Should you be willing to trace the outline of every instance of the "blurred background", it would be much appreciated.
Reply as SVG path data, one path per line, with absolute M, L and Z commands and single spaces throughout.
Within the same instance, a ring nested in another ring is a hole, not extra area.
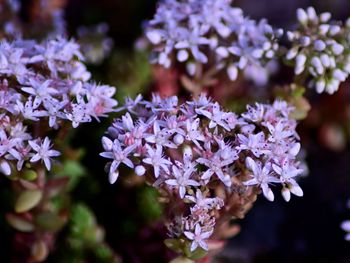
M 347 205 L 350 194 L 350 83 L 346 82 L 335 95 L 316 95 L 311 91 L 307 93 L 312 109 L 307 119 L 300 123 L 299 130 L 310 174 L 301 180 L 300 184 L 304 191 L 304 198 L 294 198 L 288 203 L 284 202 L 280 196 L 273 204 L 260 197 L 254 207 L 243 220 L 235 221 L 242 226 L 240 233 L 230 241 L 215 262 L 336 262 L 343 263 L 350 262 L 350 244 L 343 240 L 345 234 L 339 227 L 341 222 L 350 218 L 350 210 Z M 79 179 L 71 194 L 74 201 L 85 203 L 94 214 L 99 225 L 104 229 L 105 239 L 116 255 L 125 262 L 167 262 L 174 255 L 163 245 L 163 240 L 166 236 L 166 230 L 161 222 L 162 208 L 157 202 L 157 194 L 154 190 L 135 180 L 129 180 L 127 174 L 122 174 L 126 178 L 113 185 L 109 184 L 107 176 L 103 169 L 105 161 L 97 155 L 101 150 L 100 139 L 111 120 L 104 119 L 99 123 L 89 123 L 76 130 L 71 142 L 74 148 L 81 150 L 83 166 L 76 173 Z M 113 44 L 113 48 L 106 58 L 89 66 L 94 79 L 98 82 L 109 84 L 117 87 L 117 98 L 122 104 L 122 98 L 126 95 L 134 97 L 139 93 L 148 94 L 159 89 L 161 85 L 172 85 L 172 79 L 165 72 L 163 78 L 148 63 L 148 55 L 144 52 L 135 50 L 135 43 L 142 34 L 142 23 L 153 16 L 156 5 L 156 0 L 67 0 L 64 9 L 69 34 L 76 37 L 82 26 L 90 27 L 104 22 L 110 27 L 106 35 Z M 330 11 L 336 19 L 345 19 L 350 16 L 350 0 L 319 0 L 315 1 L 299 0 L 236 0 L 235 4 L 243 9 L 245 14 L 255 19 L 266 18 L 275 27 L 292 28 L 295 21 L 295 10 L 299 7 L 314 6 L 317 11 Z M 46 262 L 101 262 L 90 247 L 84 255 L 72 249 L 65 239 L 68 230 L 64 229 L 59 235 L 55 251 L 50 256 Z M 4 219 L 0 217 L 0 262 L 9 262 L 14 252 L 10 242 L 13 230 L 8 227 Z M 5 190 L 9 182 L 0 177 L 1 193 L 0 215 L 11 209 L 9 193 Z M 280 85 L 290 82 L 290 74 L 288 70 L 282 69 L 272 81 Z M 22 20 L 29 21 L 25 8 L 32 1 L 23 1 Z M 250 84 L 240 83 L 254 89 L 269 89 L 269 87 L 254 87 Z M 84 219 L 77 211 L 76 219 L 79 225 Z M 228 97 L 226 104 L 231 104 Z

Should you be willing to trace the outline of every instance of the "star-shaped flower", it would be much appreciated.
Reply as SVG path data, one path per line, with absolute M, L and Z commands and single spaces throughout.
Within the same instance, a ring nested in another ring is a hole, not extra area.
M 192 241 L 190 249 L 191 253 L 192 252 L 197 249 L 198 246 L 204 249 L 204 250 L 208 250 L 208 246 L 206 242 L 204 241 L 207 239 L 212 235 L 213 231 L 210 231 L 204 232 L 199 224 L 198 223 L 195 225 L 195 229 L 194 232 L 185 231 L 184 233 L 187 238 Z
M 48 171 L 51 169 L 51 157 L 55 157 L 60 155 L 60 152 L 59 152 L 55 150 L 50 150 L 51 146 L 50 143 L 51 143 L 47 136 L 44 140 L 40 145 L 35 141 L 28 141 L 29 144 L 32 148 L 34 150 L 38 153 L 34 154 L 30 160 L 30 162 L 36 162 L 42 159 Z

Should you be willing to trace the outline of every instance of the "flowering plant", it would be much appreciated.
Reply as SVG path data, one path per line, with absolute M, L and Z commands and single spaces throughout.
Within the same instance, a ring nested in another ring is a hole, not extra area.
M 135 195 L 143 210 L 153 210 L 152 205 L 163 207 L 154 213 L 166 230 L 161 227 L 159 232 L 166 232 L 165 246 L 181 255 L 172 262 L 189 262 L 193 260 L 208 259 L 224 246 L 225 240 L 235 235 L 239 228 L 230 220 L 243 218 L 260 194 L 269 201 L 274 201 L 277 190 L 288 203 L 293 195 L 301 197 L 303 193 L 298 181 L 307 171 L 297 129 L 298 121 L 306 118 L 310 107 L 305 94 L 307 87 L 318 93 L 335 93 L 350 74 L 349 22 L 333 21 L 329 12 L 317 14 L 313 7 L 297 10 L 297 24 L 291 31 L 274 28 L 264 19 L 257 21 L 250 18 L 239 8 L 232 5 L 233 0 L 160 0 L 153 18 L 144 24 L 144 37 L 136 43 L 142 54 L 131 62 L 127 52 L 122 55 L 113 53 L 111 57 L 115 64 L 103 63 L 104 59 L 112 50 L 113 39 L 106 37 L 107 24 L 78 27 L 76 41 L 67 37 L 64 16 L 65 0 L 51 2 L 46 0 L 31 1 L 28 22 L 20 16 L 24 8 L 15 0 L 5 0 L 0 5 L 0 168 L 1 180 L 13 186 L 10 192 L 14 197 L 14 207 L 6 215 L 7 222 L 16 230 L 13 244 L 29 262 L 45 261 L 51 251 L 64 250 L 65 261 L 84 261 L 84 251 L 93 252 L 94 256 L 113 262 L 119 261 L 104 239 L 104 229 L 99 226 L 91 208 L 73 198 L 72 188 L 76 183 L 75 178 L 87 173 L 96 162 L 84 169 L 80 153 L 68 144 L 75 128 L 115 113 L 121 114 L 111 124 L 102 140 L 101 162 L 107 162 L 105 169 L 112 185 L 119 179 L 131 186 L 147 185 Z M 118 95 L 114 87 L 90 82 L 91 74 L 86 67 L 90 63 L 95 64 L 94 71 L 100 66 L 111 82 L 123 87 L 117 73 L 130 82 Z M 118 108 L 117 99 L 148 87 L 152 98 L 138 96 L 134 99 L 129 98 Z M 133 191 L 110 191 L 130 201 Z M 84 146 L 93 156 L 96 146 L 85 142 Z M 270 77 L 278 72 L 278 87 Z M 126 217 L 127 224 L 131 225 L 127 211 L 118 217 Z M 341 226 L 349 233 L 349 222 L 345 221 Z M 96 193 L 92 190 L 86 192 L 92 200 Z M 346 144 L 341 140 L 330 140 L 335 144 Z M 141 59 L 150 54 L 150 63 Z M 68 251 L 78 255 L 72 259 Z M 119 229 L 114 220 L 112 229 Z M 138 219 L 144 216 L 137 210 Z
M 51 149 L 59 145 L 62 150 L 66 150 L 63 141 L 71 125 L 75 128 L 81 124 L 106 116 L 118 103 L 112 98 L 116 88 L 89 82 L 90 74 L 81 61 L 83 57 L 79 50 L 79 45 L 73 41 L 69 41 L 63 38 L 58 38 L 45 41 L 41 43 L 31 40 L 2 41 L 0 45 L 0 146 L 0 172 L 11 178 L 17 189 L 18 195 L 15 205 L 16 214 L 8 214 L 8 220 L 11 225 L 22 232 L 32 232 L 34 240 L 32 250 L 33 257 L 37 260 L 44 260 L 48 253 L 39 251 L 47 251 L 52 244 L 53 234 L 59 229 L 67 219 L 59 215 L 62 211 L 58 208 L 47 206 L 52 198 L 58 195 L 68 182 L 63 178 L 56 177 L 49 172 L 57 165 L 52 159 L 60 156 L 61 152 Z M 39 224 L 48 216 L 47 220 L 57 220 L 55 226 L 46 227 Z M 50 137 L 55 137 L 55 142 L 53 147 Z
M 292 193 L 300 197 L 304 194 L 295 179 L 303 171 L 296 157 L 300 149 L 296 127 L 296 121 L 290 118 L 291 109 L 285 101 L 276 101 L 271 105 L 257 103 L 255 106 L 248 106 L 247 111 L 239 116 L 232 112 L 224 111 L 218 103 L 202 95 L 197 99 L 180 104 L 176 96 L 163 99 L 154 94 L 151 102 L 147 101 L 138 96 L 135 101 L 128 99 L 124 108 L 127 113 L 114 121 L 108 130 L 108 136 L 102 139 L 104 150 L 100 155 L 111 160 L 107 166 L 110 182 L 114 183 L 119 175 L 119 166 L 124 165 L 133 169 L 136 175 L 145 176 L 148 183 L 157 188 L 170 210 L 171 215 L 168 222 L 169 236 L 176 244 L 175 248 L 194 258 L 196 249 L 208 250 L 207 239 L 221 236 L 215 225 L 224 223 L 227 218 L 242 217 L 261 190 L 268 200 L 273 201 L 274 195 L 270 185 L 281 184 L 284 200 L 289 201 Z

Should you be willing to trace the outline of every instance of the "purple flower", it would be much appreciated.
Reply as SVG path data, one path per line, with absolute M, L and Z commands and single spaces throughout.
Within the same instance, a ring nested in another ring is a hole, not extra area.
M 196 113 L 206 116 L 210 121 L 209 126 L 209 128 L 213 128 L 217 126 L 218 125 L 229 131 L 230 129 L 229 125 L 226 122 L 226 113 L 221 111 L 220 107 L 218 103 L 215 103 L 210 111 L 202 109 L 196 109 Z
M 157 120 L 155 120 L 153 126 L 153 133 L 145 136 L 145 140 L 149 143 L 151 143 L 156 144 L 160 146 L 165 146 L 171 148 L 177 148 L 177 146 L 169 139 L 174 133 L 174 131 L 169 130 L 165 129 L 161 130 L 159 124 Z
M 209 168 L 203 174 L 201 178 L 204 180 L 209 180 L 212 175 L 216 174 L 219 178 L 227 187 L 231 187 L 231 180 L 229 175 L 225 171 L 225 167 L 226 167 L 230 165 L 238 158 L 236 152 L 232 149 L 230 147 L 226 147 L 222 149 L 221 149 L 215 153 L 214 154 L 210 159 L 203 158 L 199 158 L 195 161 L 206 166 Z
M 251 151 L 258 159 L 262 154 L 267 154 L 270 152 L 266 147 L 267 145 L 265 141 L 265 137 L 263 132 L 259 132 L 261 133 L 253 134 L 249 134 L 248 137 L 242 134 L 238 134 L 237 136 L 240 144 L 236 147 L 238 151 L 247 150 Z
M 186 122 L 186 140 L 191 141 L 199 148 L 201 148 L 201 147 L 198 141 L 205 141 L 205 139 L 201 132 L 198 130 L 200 121 L 199 118 L 198 118 L 191 122 L 192 121 L 188 120 Z
M 169 179 L 165 181 L 166 184 L 172 186 L 178 187 L 179 191 L 179 196 L 180 194 L 181 199 L 183 199 L 186 193 L 186 187 L 189 186 L 198 186 L 200 185 L 197 181 L 190 179 L 191 176 L 194 171 L 193 169 L 185 169 L 187 170 L 180 169 L 174 165 L 172 167 L 172 175 L 176 178 L 174 179 Z
M 164 158 L 163 157 L 163 151 L 161 146 L 157 145 L 156 144 L 156 149 L 148 145 L 146 145 L 147 151 L 147 157 L 143 159 L 143 162 L 147 164 L 152 165 L 154 172 L 155 177 L 158 178 L 160 174 L 160 170 L 162 169 L 166 172 L 169 173 L 169 167 L 173 164 L 168 160 Z
M 113 160 L 111 164 L 109 173 L 111 174 L 115 173 L 120 164 L 122 163 L 131 168 L 135 168 L 133 163 L 128 157 L 131 152 L 133 152 L 136 146 L 135 145 L 129 146 L 124 149 L 122 147 L 118 140 L 114 140 L 113 142 L 109 139 L 107 137 L 103 137 L 103 144 L 105 152 L 100 153 L 100 156 L 105 157 L 103 158 L 113 159 Z
M 33 78 L 30 78 L 29 81 L 31 85 L 31 87 L 22 87 L 21 89 L 25 92 L 35 97 L 33 104 L 37 108 L 45 98 L 50 98 L 52 94 L 53 95 L 58 93 L 58 91 L 50 86 L 50 85 L 52 81 L 51 80 L 47 80 L 42 83 L 38 81 Z
M 197 249 L 197 247 L 200 247 L 205 250 L 208 250 L 208 246 L 206 242 L 204 241 L 207 239 L 212 235 L 212 231 L 210 231 L 204 232 L 199 224 L 197 224 L 196 223 L 194 232 L 185 231 L 184 233 L 187 238 L 192 241 L 190 249 L 191 252 Z
M 195 206 L 191 209 L 202 209 L 209 210 L 215 208 L 213 207 L 217 207 L 219 208 L 223 206 L 223 200 L 220 198 L 209 198 L 205 197 L 201 191 L 202 190 L 197 189 L 195 196 L 187 195 L 184 197 L 195 203 Z
M 251 179 L 243 183 L 248 186 L 255 185 L 256 185 L 260 186 L 262 190 L 264 195 L 269 201 L 273 201 L 274 199 L 274 195 L 272 191 L 269 186 L 270 183 L 279 183 L 280 181 L 275 177 L 271 175 L 271 163 L 266 163 L 263 167 L 261 163 L 254 161 L 251 157 L 247 157 L 246 162 L 247 167 L 254 173 L 250 176 L 254 178 L 252 179 Z
M 49 170 L 50 172 L 51 166 L 51 157 L 55 157 L 60 155 L 59 151 L 54 150 L 50 150 L 51 146 L 50 141 L 46 136 L 44 140 L 40 145 L 35 141 L 28 141 L 29 145 L 33 148 L 32 149 L 36 151 L 36 155 L 35 153 L 30 160 L 30 162 L 36 162 L 40 160 L 42 160 L 44 163 L 48 171 Z

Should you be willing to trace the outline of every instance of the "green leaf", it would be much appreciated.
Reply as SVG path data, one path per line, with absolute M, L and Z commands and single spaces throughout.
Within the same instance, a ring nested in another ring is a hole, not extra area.
M 154 221 L 158 219 L 162 216 L 163 212 L 163 206 L 157 201 L 159 194 L 157 190 L 148 186 L 143 186 L 138 192 L 138 210 L 140 211 L 140 215 L 147 221 L 149 222 Z
M 65 178 L 65 176 L 69 177 L 69 181 L 67 189 L 69 191 L 75 188 L 75 187 L 78 183 L 80 179 L 80 178 L 84 176 L 86 172 L 83 166 L 77 161 L 72 160 L 68 160 L 63 163 L 63 168 L 57 175 L 61 177 L 64 176 Z
M 110 263 L 114 262 L 118 262 L 118 261 L 114 259 L 113 251 L 107 246 L 103 244 L 94 249 L 94 253 L 96 257 L 98 262 L 108 262 Z
M 15 204 L 15 211 L 18 213 L 20 213 L 28 211 L 38 205 L 41 200 L 43 195 L 41 190 L 26 190 L 20 194 Z
M 38 176 L 36 172 L 37 171 L 31 170 L 26 170 L 23 174 L 22 178 L 29 181 L 34 181 L 37 177 Z
M 178 257 L 169 262 L 170 263 L 194 263 L 194 261 L 185 257 L 181 257 L 183 256 L 179 257 Z
M 305 92 L 305 88 L 303 86 L 297 85 L 292 85 L 292 95 L 294 98 L 298 98 L 302 97 Z
M 62 177 L 58 178 L 55 178 L 48 180 L 46 186 L 47 196 L 50 198 L 57 196 L 59 196 L 62 192 L 67 191 L 67 186 L 69 183 L 69 178 L 67 177 Z
M 65 223 L 65 220 L 61 217 L 54 213 L 50 212 L 43 212 L 36 216 L 35 221 L 38 226 L 44 230 L 55 232 L 61 229 Z
M 37 241 L 39 242 L 34 243 L 31 250 L 32 255 L 33 259 L 37 262 L 41 262 L 43 261 L 47 258 L 49 251 L 47 245 L 43 242 L 45 241 Z
M 207 254 L 208 252 L 200 247 L 199 247 L 191 253 L 190 248 L 191 243 L 190 242 L 186 242 L 186 245 L 184 251 L 187 258 L 194 260 L 198 260 L 204 258 Z
M 22 232 L 32 232 L 34 229 L 34 225 L 30 222 L 27 220 L 13 214 L 7 214 L 6 217 L 7 220 L 10 225 L 17 230 L 21 231 Z
M 183 248 L 183 242 L 180 241 L 182 240 L 176 239 L 165 239 L 165 241 L 164 242 L 167 247 L 175 252 L 180 253 L 182 252 Z

